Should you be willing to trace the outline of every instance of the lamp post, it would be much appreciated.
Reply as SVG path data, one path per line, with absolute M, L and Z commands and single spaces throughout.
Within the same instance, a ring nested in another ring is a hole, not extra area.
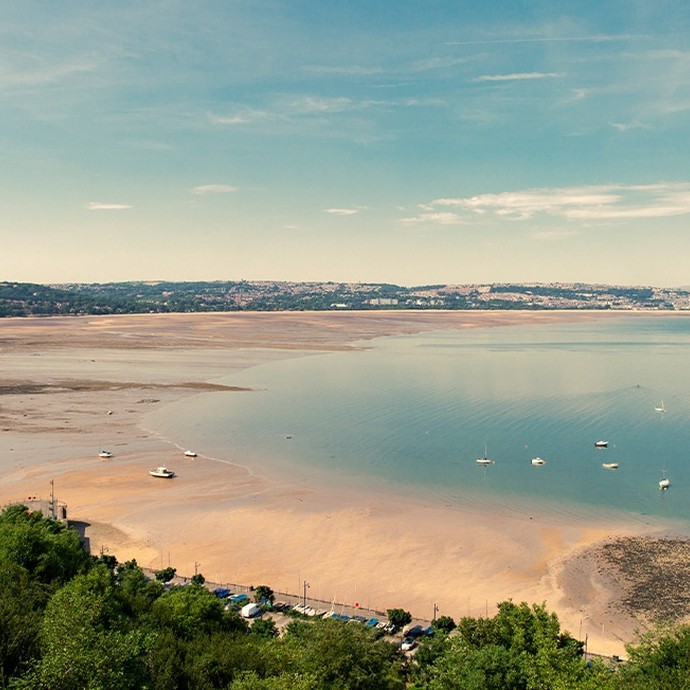
M 582 636 L 583 626 L 583 622 L 588 621 L 590 617 L 586 616 L 581 616 L 579 624 L 579 637 L 578 635 L 580 641 L 583 645 L 584 657 L 586 661 L 587 658 L 588 648 L 588 635 L 586 631 L 585 632 L 584 640 Z

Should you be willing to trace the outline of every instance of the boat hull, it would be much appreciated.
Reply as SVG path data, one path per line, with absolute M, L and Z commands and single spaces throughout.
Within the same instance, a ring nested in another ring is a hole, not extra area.
M 150 470 L 149 473 L 152 477 L 168 479 L 173 478 L 176 474 L 171 470 L 166 469 L 168 468 L 164 468 L 160 467 L 162 468 L 158 468 Z

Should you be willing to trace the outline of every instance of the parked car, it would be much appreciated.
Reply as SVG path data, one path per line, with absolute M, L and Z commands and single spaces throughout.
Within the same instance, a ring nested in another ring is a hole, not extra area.
M 411 637 L 406 637 L 402 642 L 400 647 L 403 652 L 410 651 L 415 648 L 417 643 L 415 639 Z
M 415 625 L 411 627 L 406 626 L 403 630 L 404 635 L 409 638 L 416 638 L 422 636 L 424 633 L 424 628 L 420 625 Z

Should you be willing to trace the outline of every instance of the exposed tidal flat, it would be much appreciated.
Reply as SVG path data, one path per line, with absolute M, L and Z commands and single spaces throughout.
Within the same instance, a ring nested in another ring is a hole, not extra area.
M 261 583 L 296 592 L 306 578 L 312 596 L 381 608 L 404 606 L 419 616 L 431 616 L 433 603 L 450 616 L 491 614 L 495 603 L 506 598 L 548 603 L 573 634 L 589 635 L 590 650 L 620 652 L 635 630 L 659 616 L 631 605 L 641 551 L 660 553 L 658 538 L 679 553 L 688 531 L 688 453 L 690 318 L 679 314 L 369 312 L 365 313 L 206 314 L 0 321 L 0 447 L 3 469 L 0 492 L 3 502 L 48 491 L 51 478 L 72 519 L 86 522 L 91 545 L 155 568 L 170 561 L 182 573 L 192 573 L 196 563 L 209 580 Z M 167 464 L 179 475 L 172 481 L 148 478 L 148 468 Z M 688 589 L 687 576 L 676 567 L 671 576 L 679 596 Z M 648 592 L 663 565 L 644 569 Z M 665 470 L 673 486 L 661 493 L 657 483 Z M 617 550 L 627 543 L 637 558 L 625 560 Z M 485 449 L 495 465 L 476 466 Z M 110 461 L 97 458 L 101 446 L 114 452 Z M 593 448 L 599 438 L 610 441 L 606 451 Z M 603 462 L 618 462 L 618 470 L 603 470 Z M 543 467 L 530 465 L 536 455 L 547 460 Z M 197 458 L 184 458 L 185 448 L 194 448 Z M 654 410 L 663 399 L 666 413 Z

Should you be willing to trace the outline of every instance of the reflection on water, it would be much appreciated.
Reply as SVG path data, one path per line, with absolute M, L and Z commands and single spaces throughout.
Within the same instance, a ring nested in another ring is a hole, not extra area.
M 331 468 L 359 478 L 378 477 L 437 495 L 441 500 L 466 502 L 518 499 L 573 503 L 580 511 L 620 509 L 640 514 L 684 518 L 690 498 L 690 394 L 687 383 L 690 372 L 690 318 L 637 318 L 574 324 L 440 332 L 379 339 L 371 350 L 312 356 L 259 366 L 233 376 L 230 383 L 259 389 L 253 394 L 200 396 L 155 414 L 148 422 L 162 433 L 215 456 L 240 458 L 250 464 L 269 457 L 305 472 L 312 468 Z M 483 468 L 474 463 L 486 446 L 496 464 Z M 665 469 L 673 486 L 663 494 L 657 487 Z M 594 449 L 595 440 L 609 440 L 607 450 Z M 536 455 L 548 461 L 539 468 L 530 463 Z M 617 471 L 602 468 L 603 462 L 619 464 Z M 662 414 L 654 409 L 663 400 L 667 411 Z

